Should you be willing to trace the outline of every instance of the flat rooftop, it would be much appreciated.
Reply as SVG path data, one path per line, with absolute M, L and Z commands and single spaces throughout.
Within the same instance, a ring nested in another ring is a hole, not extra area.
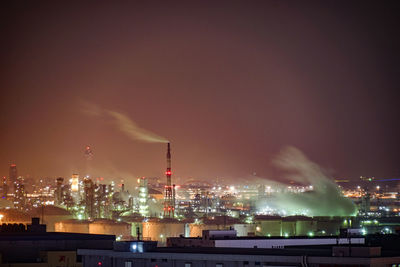
M 202 247 L 191 248 L 189 247 L 182 248 L 170 247 L 158 247 L 150 252 L 167 253 L 182 253 L 205 254 L 223 254 L 262 255 L 275 255 L 298 256 L 306 255 L 309 256 L 332 256 L 332 252 L 331 247 L 327 247 L 321 248 L 316 246 L 312 248 L 308 246 L 305 248 L 296 248 L 274 249 L 250 248 L 234 248 Z
M 207 239 L 212 240 L 256 240 L 261 239 L 259 240 L 265 239 L 269 240 L 270 239 L 318 239 L 329 239 L 346 238 L 346 239 L 349 237 L 329 236 L 291 236 L 287 237 L 281 236 L 269 236 L 271 237 L 265 236 L 227 236 L 226 238 L 222 236 L 217 236 L 219 237 L 211 237 Z M 190 240 L 201 240 L 204 238 L 200 237 L 169 237 L 167 238 L 181 239 L 179 238 Z M 361 235 L 352 235 L 351 238 L 365 238 L 365 236 Z
M 90 234 L 74 233 L 52 232 L 0 232 L 0 241 L 15 241 L 22 240 L 20 241 L 27 240 L 100 240 L 115 241 L 115 235 L 110 235 Z

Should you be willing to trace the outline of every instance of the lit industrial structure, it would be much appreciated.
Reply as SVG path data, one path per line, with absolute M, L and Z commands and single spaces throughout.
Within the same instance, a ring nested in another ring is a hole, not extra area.
M 148 191 L 148 183 L 146 178 L 145 177 L 141 177 L 143 178 L 138 179 L 140 184 L 139 187 L 139 213 L 144 217 L 148 217 L 149 215 L 149 209 L 148 200 L 149 196 Z
M 316 189 L 316 185 L 308 184 L 275 185 L 258 183 L 230 184 L 217 179 L 212 182 L 194 178 L 178 185 L 172 184 L 171 146 L 168 142 L 166 157 L 165 184 L 157 177 L 141 177 L 125 186 L 123 179 L 119 181 L 112 180 L 106 183 L 102 177 L 81 176 L 77 173 L 72 174 L 71 179 L 45 177 L 37 180 L 17 176 L 16 165 L 11 164 L 9 177 L 3 177 L 1 207 L 0 213 L 3 222 L 21 223 L 26 225 L 31 215 L 39 217 L 51 230 L 86 233 L 102 233 L 115 234 L 119 231 L 124 234 L 116 235 L 118 239 L 140 238 L 158 241 L 160 245 L 166 245 L 168 237 L 179 237 L 196 238 L 201 236 L 204 230 L 223 230 L 235 229 L 238 237 L 277 237 L 284 238 L 304 236 L 313 237 L 327 237 L 336 236 L 341 233 L 341 229 L 351 229 L 363 235 L 375 233 L 391 234 L 400 231 L 400 203 L 397 185 L 388 187 L 382 179 L 363 179 L 361 187 L 341 189 L 346 201 L 356 205 L 359 213 L 337 216 L 327 216 L 307 215 L 306 209 L 287 213 L 281 205 L 277 205 L 283 196 L 310 197 Z M 10 188 L 10 180 L 16 180 Z M 391 179 L 388 183 L 398 183 Z M 19 211 L 17 215 L 10 213 Z
M 173 218 L 175 213 L 175 185 L 176 184 L 172 185 L 171 180 L 172 171 L 171 170 L 171 158 L 170 143 L 168 143 L 167 146 L 167 152 L 166 156 L 167 162 L 167 168 L 165 173 L 167 182 L 165 186 L 165 192 L 164 207 L 163 212 L 164 210 L 164 217 Z

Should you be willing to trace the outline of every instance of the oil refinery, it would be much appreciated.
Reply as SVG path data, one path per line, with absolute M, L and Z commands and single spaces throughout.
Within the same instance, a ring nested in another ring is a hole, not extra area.
M 38 217 L 51 231 L 90 234 L 111 234 L 116 236 L 118 240 L 140 239 L 158 241 L 160 245 L 165 245 L 168 237 L 200 237 L 205 230 L 218 230 L 235 229 L 238 236 L 281 237 L 306 236 L 337 236 L 342 229 L 359 229 L 360 233 L 394 233 L 399 231 L 400 224 L 399 187 L 398 179 L 385 180 L 361 177 L 359 185 L 355 186 L 343 180 L 333 181 L 324 181 L 313 184 L 294 182 L 287 185 L 281 184 L 260 183 L 226 184 L 217 180 L 211 182 L 193 179 L 179 185 L 172 181 L 171 154 L 171 144 L 167 143 L 165 178 L 149 177 L 138 177 L 133 188 L 126 188 L 125 184 L 112 181 L 106 184 L 103 178 L 93 178 L 88 175 L 82 176 L 74 172 L 68 180 L 62 177 L 42 179 L 37 183 L 31 183 L 17 174 L 17 164 L 11 164 L 9 177 L 3 177 L 0 217 L 2 223 L 21 223 L 27 225 L 33 217 Z M 328 187 L 338 200 L 330 204 L 332 209 L 313 209 L 313 205 L 309 205 L 304 208 L 297 206 L 302 202 L 313 200 L 320 194 L 321 186 Z M 94 156 L 88 145 L 85 149 L 85 155 L 89 160 Z

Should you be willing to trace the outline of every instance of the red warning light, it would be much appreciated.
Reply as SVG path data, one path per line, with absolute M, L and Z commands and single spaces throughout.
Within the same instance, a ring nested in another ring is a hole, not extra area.
M 167 175 L 171 175 L 172 172 L 170 171 L 166 171 L 165 174 Z
M 102 266 L 102 262 L 99 261 L 98 264 L 98 266 Z

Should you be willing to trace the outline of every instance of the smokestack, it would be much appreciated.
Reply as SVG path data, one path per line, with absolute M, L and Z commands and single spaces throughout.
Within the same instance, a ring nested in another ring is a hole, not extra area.
M 165 188 L 164 210 L 164 217 L 174 218 L 174 203 L 173 199 L 174 199 L 171 181 L 171 173 L 172 175 L 171 168 L 171 158 L 170 143 L 168 143 L 167 146 L 167 152 L 166 157 L 167 161 L 166 178 L 167 180 Z
M 170 147 L 170 143 L 167 143 L 167 163 L 169 160 L 169 166 L 170 164 L 171 158 Z

